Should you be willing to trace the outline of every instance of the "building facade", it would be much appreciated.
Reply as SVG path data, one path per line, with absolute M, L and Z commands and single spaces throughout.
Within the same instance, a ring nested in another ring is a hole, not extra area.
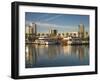
M 84 26 L 85 25 L 81 24 L 79 26 L 78 34 L 80 38 L 84 38 L 84 34 L 85 30 L 84 31 Z
M 37 33 L 37 28 L 35 23 L 34 23 L 30 24 L 30 25 L 25 27 L 25 38 L 28 42 L 29 41 L 35 40 Z

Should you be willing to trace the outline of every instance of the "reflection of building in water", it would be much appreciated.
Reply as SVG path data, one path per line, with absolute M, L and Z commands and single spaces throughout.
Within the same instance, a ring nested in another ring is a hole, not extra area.
M 59 56 L 60 52 L 61 49 L 59 45 L 36 45 L 38 46 L 34 46 L 36 47 L 36 51 L 38 55 L 38 58 L 45 55 L 48 59 L 54 59 L 58 54 Z
M 69 46 L 63 46 L 63 51 L 65 55 L 67 54 L 68 55 L 72 54 L 70 53 L 72 48 L 71 45 L 67 45 Z
M 84 52 L 86 48 L 82 46 L 78 46 L 76 47 L 75 45 L 74 50 L 72 50 L 74 55 L 75 52 L 76 56 L 80 59 L 81 62 L 84 58 L 85 54 Z
M 79 45 L 77 52 L 78 50 L 78 56 L 81 61 L 84 57 L 84 56 L 85 52 L 84 54 L 85 49 L 85 47 L 84 49 L 81 45 L 81 48 Z
M 65 55 L 74 55 L 77 56 L 81 61 L 84 57 L 85 52 L 84 54 L 85 48 L 81 46 L 73 46 L 69 45 L 67 46 L 63 46 L 63 51 Z
M 74 62 L 73 61 L 74 61 L 81 65 L 84 61 L 86 59 L 88 59 L 88 47 L 85 47 L 81 45 L 73 46 L 69 45 L 65 46 L 57 45 L 33 45 L 35 44 L 31 45 L 30 44 L 26 45 L 26 55 L 25 53 L 26 59 L 25 58 L 26 62 L 25 60 L 26 66 L 26 68 L 39 67 L 37 66 L 41 67 L 39 66 L 43 67 L 42 66 L 52 65 L 52 63 L 55 64 L 55 67 L 57 62 L 59 63 L 60 62 L 61 64 L 62 66 L 63 62 L 64 59 L 65 66 L 68 62 L 70 64 L 72 61 L 73 63 L 72 62 L 72 66 Z M 58 65 L 60 65 L 60 64 L 57 64 Z
M 47 50 L 48 57 L 49 59 L 53 59 L 58 55 L 60 54 L 60 51 L 58 47 L 57 46 L 56 44 L 55 46 L 49 45 L 48 48 L 48 52 Z
M 32 67 L 32 65 L 36 63 L 37 56 L 36 53 L 36 49 L 31 45 L 26 46 L 26 50 L 25 48 L 26 52 L 25 54 L 26 60 L 26 66 L 27 64 L 26 69 L 28 67 Z

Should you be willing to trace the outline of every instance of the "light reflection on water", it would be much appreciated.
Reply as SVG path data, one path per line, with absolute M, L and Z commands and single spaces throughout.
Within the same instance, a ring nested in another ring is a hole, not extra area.
M 77 45 L 73 46 L 67 45 L 69 46 L 54 45 L 37 45 L 27 44 L 25 48 L 26 52 L 25 50 L 25 67 L 27 68 L 42 67 L 49 67 L 64 66 L 74 66 L 85 65 L 89 65 L 89 45 Z

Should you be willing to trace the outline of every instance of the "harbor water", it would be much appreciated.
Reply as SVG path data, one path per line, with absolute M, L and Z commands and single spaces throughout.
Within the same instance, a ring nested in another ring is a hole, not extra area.
M 30 44 L 26 44 L 25 51 L 25 67 L 28 68 L 32 68 L 47 67 L 53 67 L 68 66 L 78 66 L 89 65 L 89 45 L 65 45 L 67 46 L 63 45 L 42 45 Z

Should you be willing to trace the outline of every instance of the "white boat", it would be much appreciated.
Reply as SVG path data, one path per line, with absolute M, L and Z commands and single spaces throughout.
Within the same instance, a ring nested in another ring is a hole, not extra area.
M 34 41 L 36 42 L 33 43 L 40 44 L 51 45 L 55 44 L 59 44 L 60 43 L 56 40 L 49 38 L 40 38 Z
M 82 40 L 78 37 L 68 37 L 63 39 L 66 40 L 68 45 L 73 45 L 78 44 L 82 44 Z
M 53 40 L 46 40 L 45 43 L 46 45 L 50 45 L 57 44 L 57 41 Z

